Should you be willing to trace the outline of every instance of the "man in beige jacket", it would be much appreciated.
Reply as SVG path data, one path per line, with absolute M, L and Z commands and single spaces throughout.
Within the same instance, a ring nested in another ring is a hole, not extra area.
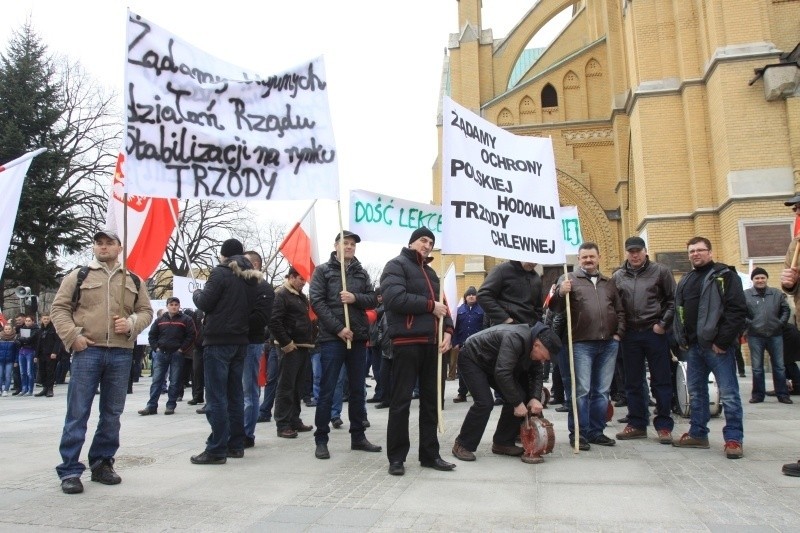
M 74 270 L 64 278 L 51 307 L 51 319 L 66 349 L 72 352 L 72 359 L 67 398 L 67 409 L 60 447 L 63 462 L 56 467 L 63 493 L 74 494 L 84 491 L 80 478 L 86 467 L 79 460 L 96 391 L 99 387 L 99 421 L 88 455 L 92 481 L 110 485 L 121 483 L 121 479 L 113 469 L 114 457 L 119 447 L 120 416 L 124 408 L 132 358 L 132 350 L 137 335 L 152 322 L 153 313 L 144 283 L 123 269 L 118 259 L 122 246 L 119 236 L 108 230 L 95 233 L 93 249 L 95 258 L 88 266 Z

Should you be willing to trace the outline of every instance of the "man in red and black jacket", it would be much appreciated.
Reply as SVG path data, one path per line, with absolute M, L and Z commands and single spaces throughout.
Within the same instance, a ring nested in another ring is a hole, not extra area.
M 404 465 L 410 446 L 408 427 L 413 385 L 419 378 L 420 398 L 420 433 L 419 458 L 422 466 L 444 471 L 452 470 L 456 465 L 443 460 L 440 455 L 437 434 L 437 353 L 443 353 L 450 349 L 453 324 L 447 305 L 439 301 L 439 279 L 434 270 L 428 265 L 435 240 L 434 234 L 426 227 L 413 231 L 407 248 L 402 249 L 400 254 L 385 265 L 381 278 L 381 290 L 388 325 L 386 334 L 391 338 L 393 358 L 391 396 L 387 434 L 387 453 L 390 464 L 389 473 L 393 475 L 404 475 Z M 438 323 L 444 319 L 444 334 L 442 342 L 438 343 Z

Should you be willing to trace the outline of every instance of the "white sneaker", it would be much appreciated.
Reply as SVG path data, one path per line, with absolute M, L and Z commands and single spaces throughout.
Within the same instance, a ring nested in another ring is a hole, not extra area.
M 3 391 L 2 394 L 2 396 L 6 396 L 7 398 L 8 394 L 8 391 Z

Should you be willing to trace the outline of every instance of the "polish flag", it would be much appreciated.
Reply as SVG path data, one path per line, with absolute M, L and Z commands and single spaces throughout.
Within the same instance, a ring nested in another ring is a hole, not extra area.
M 320 261 L 317 244 L 316 227 L 314 212 L 314 201 L 300 221 L 295 224 L 287 234 L 279 246 L 279 251 L 302 277 L 309 282 L 316 266 Z
M 171 235 L 175 227 L 175 221 L 178 215 L 178 199 L 154 198 L 133 195 L 129 195 L 127 201 L 127 269 L 133 272 L 143 279 L 148 279 L 153 275 L 164 254 Z M 110 194 L 106 219 L 106 227 L 123 238 L 124 219 L 125 215 L 124 178 L 122 167 L 125 155 L 119 153 Z

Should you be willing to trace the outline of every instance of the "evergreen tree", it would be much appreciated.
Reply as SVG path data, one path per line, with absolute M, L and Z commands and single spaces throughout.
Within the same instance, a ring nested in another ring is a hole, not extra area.
M 0 55 L 0 163 L 9 161 L 37 148 L 44 147 L 48 150 L 34 159 L 26 176 L 4 274 L 4 287 L 29 286 L 36 295 L 45 287 L 55 287 L 60 271 L 58 261 L 61 256 L 75 252 L 87 246 L 94 231 L 103 222 L 106 202 L 105 184 L 111 179 L 120 134 L 119 113 L 114 110 L 114 97 L 106 95 L 89 80 L 80 66 L 52 57 L 29 22 L 12 36 L 5 54 Z M 2 223 L 13 223 L 6 212 L 7 219 Z

